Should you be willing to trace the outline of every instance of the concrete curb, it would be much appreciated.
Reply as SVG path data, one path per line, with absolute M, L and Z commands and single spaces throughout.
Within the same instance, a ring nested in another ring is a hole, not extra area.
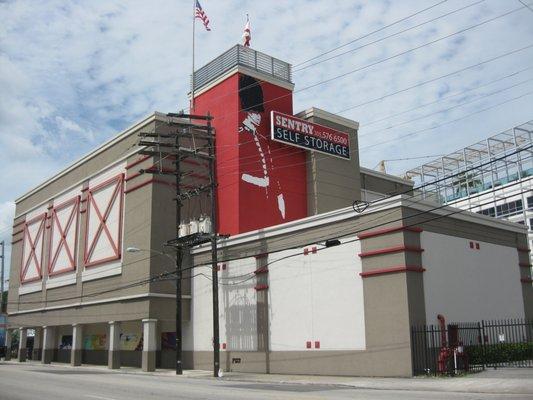
M 521 378 L 513 378 L 512 371 L 501 371 L 502 377 L 493 378 L 490 374 L 481 373 L 466 377 L 448 377 L 390 378 L 292 375 L 261 374 L 228 372 L 219 378 L 213 377 L 212 371 L 198 370 L 185 370 L 181 376 L 176 375 L 173 370 L 159 370 L 152 372 L 145 372 L 137 368 L 123 367 L 117 370 L 109 369 L 105 366 L 84 365 L 77 367 L 61 363 L 43 364 L 31 361 L 23 363 L 11 360 L 9 361 L 1 361 L 0 365 L 11 365 L 47 368 L 77 369 L 83 371 L 98 371 L 103 373 L 118 374 L 140 375 L 169 378 L 206 380 L 230 383 L 235 382 L 250 384 L 309 385 L 340 387 L 365 390 L 389 390 L 423 392 L 469 393 L 474 394 L 517 395 L 533 395 L 533 368 L 519 370 Z

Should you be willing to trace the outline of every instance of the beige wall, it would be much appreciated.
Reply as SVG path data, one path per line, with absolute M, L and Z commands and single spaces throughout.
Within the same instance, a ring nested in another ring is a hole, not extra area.
M 409 184 L 394 176 L 378 172 L 365 169 L 361 169 L 361 189 L 385 195 L 392 195 L 405 193 L 408 194 L 413 194 L 409 192 L 413 187 L 413 183 Z
M 122 250 L 122 274 L 110 277 L 82 282 L 82 276 L 86 213 L 80 213 L 80 235 L 78 239 L 78 263 L 76 283 L 19 296 L 22 241 L 17 241 L 23 234 L 16 234 L 12 252 L 8 306 L 8 313 L 13 314 L 10 318 L 10 322 L 15 325 L 41 325 L 70 324 L 76 322 L 77 313 L 71 308 L 65 308 L 61 311 L 17 315 L 16 312 L 40 309 L 44 307 L 63 307 L 79 303 L 82 295 L 85 302 L 102 300 L 119 297 L 129 297 L 147 294 L 149 290 L 148 285 L 122 288 L 129 284 L 149 277 L 150 253 L 127 253 Z M 36 189 L 16 204 L 16 223 L 24 220 L 25 212 L 43 203 L 47 204 L 56 197 L 74 185 L 85 185 L 90 177 L 134 151 L 138 140 L 138 132 L 153 129 L 153 123 L 147 122 L 133 130 L 109 147 L 98 153 L 66 173 Z M 131 245 L 144 249 L 150 248 L 152 201 L 152 185 L 147 185 L 125 195 L 124 207 L 123 250 Z M 136 174 L 138 168 L 152 165 L 149 159 L 126 171 L 125 192 L 150 177 L 145 175 L 128 179 Z M 104 304 L 96 307 L 106 308 L 111 311 L 117 310 L 116 315 L 111 312 L 107 315 L 100 313 L 88 319 L 103 321 L 119 319 L 128 313 L 121 315 L 124 311 L 122 307 L 114 308 Z M 42 264 L 43 282 L 47 277 L 48 257 L 45 250 Z M 144 318 L 148 317 L 148 307 L 144 312 L 134 311 L 134 315 Z M 127 158 L 127 164 L 131 164 L 140 158 L 135 154 Z M 47 249 L 50 231 L 45 229 L 44 244 Z M 23 228 L 23 224 L 13 230 L 16 232 Z M 96 271 L 100 266 L 93 266 L 90 271 Z M 101 292 L 107 293 L 92 295 Z
M 349 206 L 356 200 L 360 199 L 361 193 L 359 166 L 358 140 L 357 135 L 358 123 L 315 108 L 311 108 L 296 115 L 311 122 L 326 126 L 350 134 L 350 160 L 347 160 L 317 152 L 307 151 L 307 183 L 308 215 L 315 215 Z

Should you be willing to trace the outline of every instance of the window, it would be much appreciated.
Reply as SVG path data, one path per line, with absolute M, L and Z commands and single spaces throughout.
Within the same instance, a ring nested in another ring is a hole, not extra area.
M 495 208 L 493 207 L 490 208 L 479 211 L 478 210 L 478 214 L 486 215 L 489 216 L 494 217 L 496 216 L 495 212 Z
M 528 198 L 527 196 L 527 205 L 528 209 L 529 209 L 533 208 L 533 196 L 529 196 Z
M 523 211 L 523 204 L 521 199 L 519 200 L 513 201 L 499 205 L 496 208 L 496 212 L 497 216 L 508 216 L 515 215 Z
M 529 221 L 529 230 L 533 231 L 533 218 L 530 218 Z

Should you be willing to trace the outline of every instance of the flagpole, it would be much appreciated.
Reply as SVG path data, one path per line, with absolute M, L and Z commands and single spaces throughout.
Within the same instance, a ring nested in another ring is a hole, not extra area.
M 191 115 L 193 113 L 194 105 L 195 82 L 195 34 L 196 4 L 196 0 L 193 0 L 193 13 L 192 17 L 193 21 L 192 32 L 192 68 L 191 81 L 192 85 L 191 86 L 191 102 L 190 111 Z

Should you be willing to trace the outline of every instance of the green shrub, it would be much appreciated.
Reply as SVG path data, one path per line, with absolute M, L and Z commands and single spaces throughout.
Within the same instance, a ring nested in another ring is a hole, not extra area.
M 489 364 L 487 365 L 533 359 L 533 343 L 501 343 L 501 344 L 469 346 L 465 346 L 465 351 L 468 356 L 470 364 Z

